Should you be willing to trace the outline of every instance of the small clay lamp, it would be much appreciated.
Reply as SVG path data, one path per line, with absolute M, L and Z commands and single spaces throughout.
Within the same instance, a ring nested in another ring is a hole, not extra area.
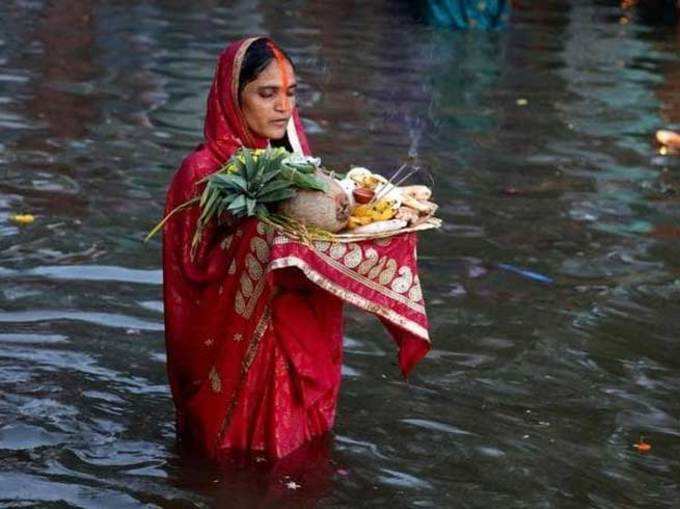
M 353 190 L 353 194 L 355 201 L 359 204 L 365 204 L 370 202 L 373 198 L 375 194 L 371 189 L 359 187 Z

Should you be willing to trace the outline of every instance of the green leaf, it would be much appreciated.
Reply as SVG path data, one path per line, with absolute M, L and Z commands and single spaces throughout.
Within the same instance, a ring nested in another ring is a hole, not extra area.
M 270 192 L 275 191 L 280 189 L 284 189 L 292 187 L 292 182 L 285 180 L 274 180 L 261 188 L 258 193 L 258 196 L 264 195 Z
M 231 176 L 230 174 L 231 180 L 232 182 L 242 190 L 244 191 L 248 189 L 248 183 L 244 177 L 240 175 L 236 174 L 232 174 Z
M 239 193 L 233 193 L 231 194 L 223 195 L 222 200 L 222 202 L 226 205 L 228 205 L 232 203 L 239 195 Z
M 268 149 L 265 153 L 260 156 L 258 160 L 258 169 L 257 180 L 258 182 L 262 180 L 270 173 L 278 167 L 275 160 L 271 155 L 271 150 Z
M 199 202 L 199 206 L 202 207 L 205 203 L 210 193 L 210 189 L 209 186 L 206 186 L 203 191 Z
M 249 217 L 254 215 L 255 214 L 255 210 L 257 203 L 255 199 L 251 198 L 246 198 L 246 206 L 247 214 Z
M 283 200 L 294 197 L 296 195 L 296 191 L 291 188 L 286 188 L 284 189 L 279 189 L 258 197 L 258 202 L 265 203 L 269 203 Z
M 316 189 L 325 193 L 328 191 L 328 184 L 324 181 L 313 175 L 304 175 L 304 180 L 309 188 Z
M 218 203 L 216 210 L 216 217 L 219 217 L 223 213 L 226 208 L 228 204 L 225 204 L 223 200 L 219 200 Z
M 259 217 L 266 217 L 269 213 L 268 209 L 267 208 L 264 204 L 260 203 L 258 203 L 255 210 L 255 215 Z
M 227 208 L 227 211 L 233 212 L 234 216 L 239 217 L 245 215 L 246 199 L 245 195 L 240 194 L 231 202 Z
M 221 196 L 218 206 L 217 211 L 217 216 L 221 215 L 221 214 L 227 210 L 229 206 L 240 194 L 230 194 L 225 196 Z
M 256 171 L 256 164 L 253 158 L 252 154 L 250 150 L 246 148 L 242 149 L 244 160 L 244 177 L 247 181 L 251 181 L 255 177 Z
M 249 188 L 257 188 L 259 180 L 261 179 L 262 175 L 263 162 L 261 157 L 254 161 L 254 172 L 251 178 L 248 179 Z
M 292 169 L 300 172 L 305 174 L 309 174 L 313 173 L 315 169 L 314 165 L 307 163 L 286 163 L 286 166 Z
M 213 177 L 211 181 L 215 186 L 223 188 L 232 189 L 236 191 L 247 191 L 247 183 L 245 179 L 240 175 L 236 174 L 220 174 Z
M 265 180 L 273 172 L 277 169 L 279 165 L 277 164 L 275 159 L 270 156 L 264 157 L 266 156 L 261 156 L 260 161 L 261 167 L 261 171 L 260 180 Z M 271 151 L 268 151 L 269 154 Z
M 203 224 L 207 224 L 210 220 L 213 217 L 219 195 L 219 193 L 213 191 L 211 193 L 202 209 L 201 216 L 200 214 L 199 221 Z
M 319 179 L 313 175 L 308 175 L 291 169 L 289 179 L 298 187 L 304 189 L 317 190 L 327 192 L 327 186 L 325 182 Z
M 276 167 L 276 168 L 270 171 L 264 175 L 260 183 L 260 185 L 264 186 L 271 181 L 278 177 L 279 177 L 281 171 L 279 167 Z
M 281 168 L 281 177 L 291 182 L 294 182 L 295 175 L 298 173 L 296 170 L 288 166 L 284 165 Z
M 205 195 L 205 199 L 201 207 L 201 218 L 205 213 L 205 212 L 211 205 L 214 202 L 218 195 L 212 187 L 206 187 Z
M 257 178 L 258 185 L 264 185 L 276 176 L 281 165 L 278 156 L 276 156 L 273 150 L 269 149 L 259 158 L 258 162 L 261 166 L 261 171 L 258 175 L 258 180 Z

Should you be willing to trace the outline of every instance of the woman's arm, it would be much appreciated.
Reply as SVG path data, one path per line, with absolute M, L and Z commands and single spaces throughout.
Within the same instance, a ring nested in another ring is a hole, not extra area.
M 164 233 L 164 240 L 171 255 L 168 259 L 170 263 L 179 263 L 182 274 L 193 283 L 208 283 L 225 278 L 232 255 L 231 246 L 223 242 L 234 230 L 235 224 L 228 216 L 218 222 L 213 220 L 203 228 L 197 244 L 193 246 L 200 210 L 199 205 L 193 205 L 179 212 L 168 221 Z M 169 190 L 166 214 L 175 207 L 201 194 L 203 185 L 197 187 L 196 182 L 200 181 L 202 172 L 196 163 L 191 158 L 187 158 L 173 180 Z
M 198 207 L 192 207 L 191 211 L 187 210 L 182 219 L 180 241 L 180 259 L 182 271 L 186 278 L 196 283 L 207 283 L 225 278 L 233 251 L 226 245 L 222 243 L 235 230 L 229 225 L 219 225 L 212 221 L 203 229 L 198 244 L 192 254 L 192 244 L 199 214 Z

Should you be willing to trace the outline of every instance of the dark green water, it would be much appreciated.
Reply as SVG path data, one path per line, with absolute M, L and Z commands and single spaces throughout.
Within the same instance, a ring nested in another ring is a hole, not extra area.
M 289 478 L 271 479 L 281 494 L 275 505 L 337 507 L 583 508 L 674 507 L 680 506 L 680 158 L 660 155 L 652 140 L 656 128 L 680 128 L 680 35 L 673 29 L 623 22 L 615 1 L 538 2 L 514 13 L 511 28 L 498 32 L 439 33 L 417 22 L 404 2 L 261 1 L 257 2 L 169 1 L 9 0 L 0 5 L 0 505 L 12 507 L 246 507 L 235 495 L 257 504 L 263 497 L 252 478 L 237 482 L 179 455 L 174 443 L 173 409 L 165 379 L 159 242 L 139 242 L 161 214 L 167 182 L 182 158 L 199 142 L 205 99 L 218 52 L 229 41 L 246 33 L 270 33 L 297 61 L 301 107 L 315 152 L 338 170 L 357 162 L 387 173 L 410 153 L 434 172 L 444 229 L 421 235 L 420 264 L 435 348 L 407 386 L 398 378 L 393 347 L 375 320 L 348 308 L 345 374 L 337 424 L 321 479 L 292 491 L 280 487 Z M 20 228 L 8 219 L 12 212 L 36 213 L 35 223 Z M 653 447 L 647 455 L 632 448 L 642 435 Z

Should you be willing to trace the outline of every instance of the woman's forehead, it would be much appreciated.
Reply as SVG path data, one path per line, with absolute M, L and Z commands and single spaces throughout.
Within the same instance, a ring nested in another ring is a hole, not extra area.
M 260 87 L 279 87 L 284 85 L 288 87 L 292 86 L 296 84 L 294 71 L 291 65 L 288 61 L 284 61 L 281 66 L 274 58 L 251 84 Z M 280 75 L 284 72 L 285 76 Z

